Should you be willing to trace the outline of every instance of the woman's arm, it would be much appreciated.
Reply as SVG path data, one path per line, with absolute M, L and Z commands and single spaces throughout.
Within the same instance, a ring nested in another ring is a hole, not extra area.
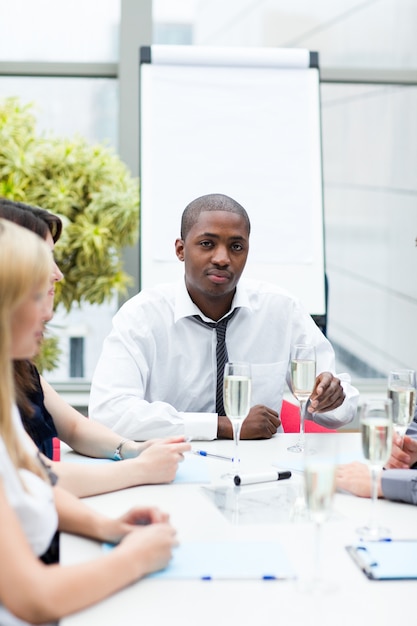
M 67 403 L 53 388 L 47 381 L 41 377 L 41 382 L 44 395 L 45 406 L 52 417 L 58 433 L 58 437 L 76 451 L 87 456 L 99 458 L 113 458 L 116 449 L 119 445 L 123 438 L 119 435 L 100 423 L 88 419 Z M 123 445 L 123 458 L 131 458 L 138 455 L 146 448 L 146 444 L 130 441 Z
M 48 463 L 59 478 L 59 485 L 79 497 L 84 497 L 113 491 L 143 484 L 155 484 L 172 482 L 175 478 L 179 463 L 183 460 L 183 453 L 191 448 L 190 444 L 183 441 L 179 437 L 180 441 L 169 440 L 156 443 L 150 446 L 138 457 L 122 461 L 97 464 L 92 463 L 52 462 L 47 459 Z
M 58 526 L 59 530 L 69 533 L 87 537 L 104 542 L 117 543 L 127 534 L 133 531 L 136 526 L 157 523 L 167 523 L 169 518 L 167 514 L 154 507 L 144 508 L 135 508 L 118 518 L 110 518 L 99 513 L 87 505 L 71 493 L 57 485 L 53 488 L 55 503 L 58 514 L 59 522 Z
M 175 532 L 169 524 L 165 522 L 136 527 L 116 548 L 98 559 L 83 564 L 64 567 L 57 565 L 46 566 L 33 554 L 14 511 L 10 506 L 5 494 L 2 480 L 0 479 L 0 551 L 3 565 L 0 569 L 0 602 L 12 613 L 22 620 L 35 624 L 55 620 L 92 605 L 148 573 L 164 568 L 170 560 L 172 547 L 176 545 Z M 61 494 L 58 489 L 56 500 L 63 517 L 63 528 L 76 528 L 83 534 L 109 540 L 129 528 L 125 515 L 123 520 L 106 521 L 98 514 L 90 511 L 80 501 L 75 507 L 70 494 Z M 150 519 L 167 518 L 153 509 L 144 512 Z M 133 517 L 140 515 L 138 510 Z
M 118 462 L 98 465 L 70 463 L 51 463 L 52 468 L 60 480 L 59 484 L 79 497 L 89 496 L 144 484 L 168 483 L 174 480 L 178 467 L 178 463 L 183 460 L 183 453 L 192 447 L 181 437 L 154 440 L 143 443 L 128 441 L 124 444 L 121 453 L 127 459 L 122 463 Z M 41 377 L 42 388 L 45 396 L 45 406 L 53 418 L 59 438 L 73 448 L 78 453 L 96 458 L 113 458 L 116 448 L 123 439 L 104 425 L 86 418 L 63 400 L 47 382 Z

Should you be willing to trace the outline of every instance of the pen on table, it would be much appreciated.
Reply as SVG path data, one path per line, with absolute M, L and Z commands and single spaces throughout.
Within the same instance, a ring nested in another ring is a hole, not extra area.
M 289 578 L 289 577 L 285 575 L 283 576 L 267 574 L 259 577 L 261 581 L 262 580 L 268 581 L 271 580 L 285 580 Z M 231 576 L 216 576 L 214 577 L 210 575 L 205 575 L 201 576 L 201 581 L 224 580 L 229 580 Z M 247 579 L 250 580 L 256 580 L 257 577 L 248 576 Z M 246 577 L 241 577 L 244 578 Z
M 233 461 L 232 457 L 225 456 L 217 454 L 209 453 L 207 451 L 203 450 L 194 450 L 193 453 L 202 456 L 207 457 L 211 457 L 224 460 Z
M 277 481 L 290 478 L 291 476 L 291 471 L 281 471 L 274 470 L 270 471 L 258 473 L 237 475 L 234 478 L 234 482 L 236 486 L 266 482 Z

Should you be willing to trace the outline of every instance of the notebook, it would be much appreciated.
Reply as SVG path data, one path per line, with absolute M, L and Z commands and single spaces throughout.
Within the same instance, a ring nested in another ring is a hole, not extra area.
M 210 580 L 243 579 L 272 580 L 294 579 L 296 575 L 281 544 L 274 542 L 254 542 L 228 541 L 226 542 L 184 542 L 173 550 L 173 558 L 165 569 L 151 574 L 148 578 L 171 579 L 193 579 Z M 103 550 L 108 550 L 114 547 L 108 544 L 103 544 Z
M 358 566 L 370 580 L 394 580 L 417 579 L 417 540 L 383 540 L 381 541 L 366 541 L 346 547 L 348 552 Z

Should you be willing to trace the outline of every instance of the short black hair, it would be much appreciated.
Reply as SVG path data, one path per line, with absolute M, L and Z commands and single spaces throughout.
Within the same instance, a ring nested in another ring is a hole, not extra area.
M 225 194 L 210 194 L 199 197 L 188 204 L 183 212 L 181 220 L 181 239 L 185 239 L 191 229 L 197 222 L 201 213 L 208 211 L 224 211 L 234 213 L 243 217 L 247 224 L 248 234 L 249 236 L 251 227 L 249 217 L 246 211 L 237 201 L 226 195 Z

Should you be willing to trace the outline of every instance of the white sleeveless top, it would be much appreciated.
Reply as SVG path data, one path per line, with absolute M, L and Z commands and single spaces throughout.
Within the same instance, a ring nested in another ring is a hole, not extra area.
M 16 470 L 8 454 L 2 438 L 0 436 L 0 476 L 6 495 L 11 506 L 14 510 L 30 545 L 37 556 L 41 556 L 47 549 L 57 529 L 58 518 L 54 503 L 52 489 L 49 484 L 34 474 L 24 469 Z M 0 603 L 0 626 L 19 626 L 26 624 L 12 615 Z M 25 444 L 31 452 L 37 453 L 23 428 L 17 408 L 13 407 L 13 420 L 17 430 L 21 434 Z M 22 485 L 23 480 L 26 490 Z

